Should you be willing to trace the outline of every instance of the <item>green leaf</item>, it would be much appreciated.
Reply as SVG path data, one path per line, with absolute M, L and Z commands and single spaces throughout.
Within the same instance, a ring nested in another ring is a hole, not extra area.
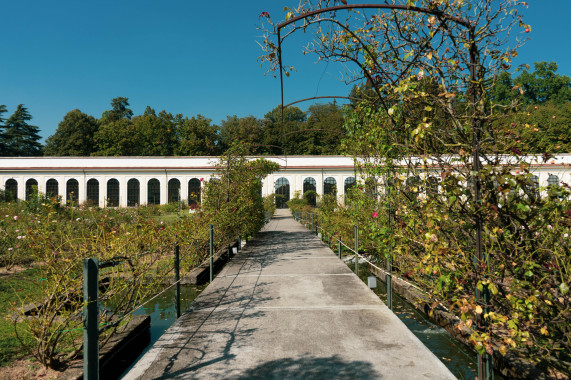
M 569 288 L 567 284 L 565 283 L 561 283 L 559 286 L 559 288 L 562 294 L 564 295 L 568 293 L 569 292 Z
M 490 283 L 488 286 L 489 289 L 492 294 L 495 295 L 498 293 L 498 289 L 496 285 L 494 283 Z

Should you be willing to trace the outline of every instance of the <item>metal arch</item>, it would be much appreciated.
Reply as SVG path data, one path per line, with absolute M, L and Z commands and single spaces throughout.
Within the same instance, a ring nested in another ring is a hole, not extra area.
M 392 4 L 355 4 L 351 5 L 341 5 L 323 8 L 312 11 L 296 16 L 277 25 L 278 47 L 278 57 L 280 76 L 281 98 L 281 105 L 282 121 L 283 119 L 284 102 L 283 87 L 283 70 L 281 48 L 281 41 L 282 43 L 281 32 L 282 28 L 299 20 L 320 14 L 339 10 L 360 9 L 382 9 L 406 11 L 410 11 L 434 15 L 449 20 L 466 27 L 466 28 L 473 29 L 473 28 L 469 22 L 460 18 L 451 16 L 439 10 L 434 10 L 422 7 L 398 5 Z M 287 105 L 295 104 L 293 102 Z

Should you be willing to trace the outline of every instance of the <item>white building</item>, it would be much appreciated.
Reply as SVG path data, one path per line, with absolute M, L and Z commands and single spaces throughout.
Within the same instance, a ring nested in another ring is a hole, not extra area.
M 0 188 L 7 190 L 21 199 L 25 199 L 35 186 L 42 193 L 61 196 L 63 201 L 74 200 L 80 203 L 87 202 L 101 207 L 110 206 L 126 207 L 141 204 L 165 204 L 169 202 L 181 200 L 191 203 L 200 200 L 201 184 L 213 176 L 218 157 L 44 157 L 40 158 L 12 157 L 0 159 Z M 355 182 L 355 172 L 353 159 L 345 156 L 281 156 L 277 157 L 263 157 L 280 165 L 280 170 L 266 177 L 263 183 L 263 196 L 275 193 L 277 189 L 290 199 L 296 191 L 302 194 L 308 190 L 315 190 L 319 195 L 335 191 L 341 200 L 344 196 L 346 188 Z M 531 172 L 535 174 L 539 186 L 563 182 L 571 183 L 571 175 L 569 171 L 571 164 L 571 155 L 562 153 L 545 162 L 539 156 L 532 159 Z

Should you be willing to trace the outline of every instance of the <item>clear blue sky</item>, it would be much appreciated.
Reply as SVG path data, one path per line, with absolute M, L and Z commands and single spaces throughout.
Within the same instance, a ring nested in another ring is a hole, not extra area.
M 128 97 L 134 113 L 140 115 L 148 104 L 155 109 L 192 116 L 200 113 L 218 123 L 229 115 L 261 117 L 280 102 L 279 81 L 265 74 L 256 60 L 261 51 L 255 40 L 260 40 L 261 32 L 256 29 L 259 14 L 264 11 L 270 12 L 274 19 L 282 18 L 283 5 L 296 6 L 298 1 L 249 0 L 245 1 L 127 0 L 71 1 L 20 0 L 3 2 L 0 29 L 0 103 L 8 106 L 8 116 L 22 102 L 33 116 L 32 123 L 40 127 L 42 137 L 49 137 L 67 112 L 76 108 L 96 117 L 109 107 L 110 99 L 119 96 Z M 571 76 L 571 45 L 568 39 L 571 34 L 571 0 L 531 0 L 525 21 L 532 25 L 531 40 L 520 51 L 517 63 L 532 63 L 538 61 L 556 61 L 559 65 L 559 73 Z M 317 95 L 347 95 L 350 89 L 336 79 L 339 71 L 333 66 L 316 65 L 307 57 L 293 78 L 286 81 L 286 102 Z M 286 54 L 297 55 L 296 47 L 289 46 Z

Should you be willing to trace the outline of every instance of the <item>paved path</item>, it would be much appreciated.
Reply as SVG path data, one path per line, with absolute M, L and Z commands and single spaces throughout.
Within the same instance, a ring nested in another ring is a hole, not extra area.
M 288 210 L 278 210 L 276 215 L 257 238 L 253 240 L 228 264 L 179 319 L 140 360 L 125 378 L 132 379 L 194 378 L 259 379 L 455 379 L 447 369 L 363 283 L 326 246 L 292 218 Z

